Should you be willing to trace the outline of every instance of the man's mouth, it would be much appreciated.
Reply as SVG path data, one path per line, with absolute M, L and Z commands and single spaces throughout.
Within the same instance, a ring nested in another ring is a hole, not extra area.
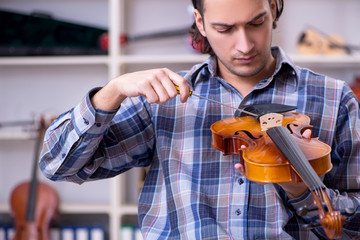
M 252 55 L 252 56 L 236 57 L 235 60 L 236 61 L 242 64 L 249 64 L 253 62 L 256 56 L 257 55 Z

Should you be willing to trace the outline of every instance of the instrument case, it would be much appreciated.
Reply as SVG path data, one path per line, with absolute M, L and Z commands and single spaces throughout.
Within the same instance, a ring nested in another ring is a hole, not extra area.
M 35 13 L 28 15 L 4 10 L 0 10 L 0 56 L 27 56 L 66 55 L 94 55 L 105 54 L 108 52 L 100 48 L 99 40 L 101 35 L 108 31 L 105 29 L 72 23 L 53 19 L 50 15 L 45 14 Z

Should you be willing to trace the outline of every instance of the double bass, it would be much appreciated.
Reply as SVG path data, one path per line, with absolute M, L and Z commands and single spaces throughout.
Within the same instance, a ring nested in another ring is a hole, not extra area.
M 36 140 L 32 170 L 31 180 L 21 183 L 14 188 L 11 194 L 10 199 L 11 214 L 13 215 L 15 224 L 15 235 L 13 240 L 50 240 L 50 232 L 49 232 L 51 220 L 57 215 L 58 211 L 59 197 L 55 190 L 48 185 L 37 180 L 37 175 L 38 161 L 39 153 L 45 129 L 46 123 L 45 118 L 41 117 L 38 123 L 36 134 Z

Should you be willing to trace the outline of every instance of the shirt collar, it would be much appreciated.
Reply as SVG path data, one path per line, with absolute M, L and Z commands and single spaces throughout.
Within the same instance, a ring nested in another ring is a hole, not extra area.
M 276 65 L 275 70 L 273 76 L 276 76 L 279 72 L 285 68 L 286 68 L 290 67 L 293 72 L 293 76 L 294 74 L 296 76 L 295 81 L 297 81 L 299 76 L 300 76 L 300 71 L 299 67 L 295 65 L 293 61 L 291 60 L 289 56 L 287 56 L 283 50 L 279 47 L 272 47 L 271 52 L 272 50 L 272 54 L 276 60 Z
M 285 70 L 289 71 L 290 70 L 295 77 L 293 78 L 288 78 L 287 81 L 291 81 L 291 83 L 297 86 L 298 78 L 300 75 L 300 69 L 294 63 L 285 53 L 281 48 L 276 46 L 271 48 L 272 55 L 273 55 L 276 61 L 276 65 L 275 70 L 273 76 L 267 79 L 264 79 L 265 82 L 269 82 L 278 74 Z M 202 77 L 198 77 L 200 71 L 207 71 L 208 76 L 213 77 L 217 77 L 217 61 L 216 56 L 209 56 L 203 63 L 195 65 L 188 73 L 189 81 L 192 85 L 192 87 L 195 87 L 197 83 L 206 79 Z M 268 85 L 263 83 L 260 85 Z

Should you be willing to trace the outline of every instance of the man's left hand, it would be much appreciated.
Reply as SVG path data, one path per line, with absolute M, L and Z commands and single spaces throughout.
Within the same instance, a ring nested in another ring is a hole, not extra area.
M 283 188 L 283 189 L 287 194 L 290 198 L 296 198 L 300 196 L 307 190 L 307 186 L 303 182 L 299 183 L 295 183 L 290 182 L 286 183 L 279 183 L 277 184 Z M 244 175 L 244 167 L 241 163 L 237 163 L 236 162 L 235 167 L 240 173 L 240 174 Z M 311 131 L 312 130 L 308 129 L 303 132 L 302 137 L 307 138 L 311 138 Z M 245 148 L 245 146 L 242 146 L 242 148 Z

